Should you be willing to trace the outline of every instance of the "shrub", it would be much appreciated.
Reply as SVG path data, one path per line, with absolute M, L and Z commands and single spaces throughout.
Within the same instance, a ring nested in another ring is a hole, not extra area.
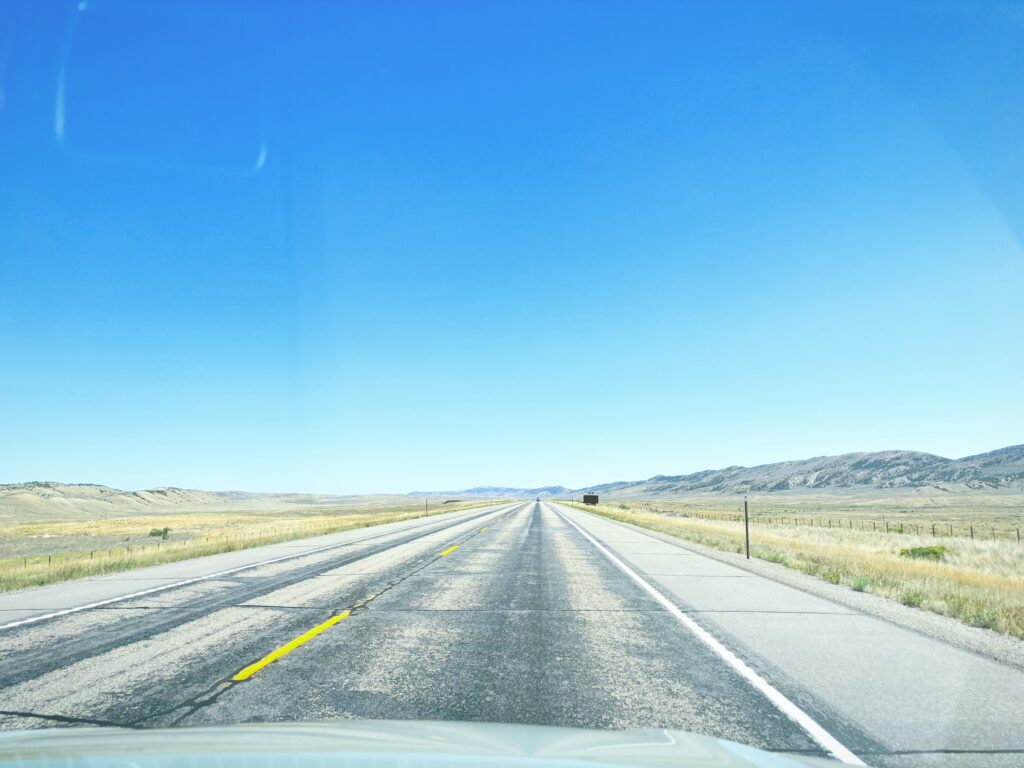
M 826 568 L 821 577 L 826 581 L 833 584 L 840 584 L 842 575 L 841 571 L 837 568 L 831 566 Z
M 159 537 L 165 540 L 169 537 L 170 527 L 165 527 L 163 528 L 152 528 L 148 536 L 153 537 Z
M 787 563 L 787 557 L 782 553 L 773 549 L 768 549 L 760 555 L 761 558 L 767 561 L 779 564 L 786 565 Z
M 920 546 L 922 547 L 900 548 L 900 556 L 915 559 L 943 560 L 948 551 L 947 547 L 941 546 Z
M 999 623 L 1000 617 L 998 611 L 987 609 L 983 609 L 968 614 L 965 619 L 968 624 L 972 626 L 989 629 L 996 629 Z
M 919 608 L 923 602 L 923 595 L 918 591 L 910 591 L 902 593 L 901 600 L 902 604 L 912 607 Z
M 866 592 L 870 585 L 870 581 L 863 577 L 858 576 L 853 578 L 851 583 L 851 587 L 854 591 L 861 592 Z

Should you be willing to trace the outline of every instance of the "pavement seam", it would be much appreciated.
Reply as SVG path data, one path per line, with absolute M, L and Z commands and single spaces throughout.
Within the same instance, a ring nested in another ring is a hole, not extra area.
M 69 724 L 80 724 L 113 727 L 121 727 L 119 723 L 100 719 L 86 718 L 42 713 L 29 711 L 13 710 L 0 710 L 0 716 L 10 716 L 15 717 L 40 719 Z

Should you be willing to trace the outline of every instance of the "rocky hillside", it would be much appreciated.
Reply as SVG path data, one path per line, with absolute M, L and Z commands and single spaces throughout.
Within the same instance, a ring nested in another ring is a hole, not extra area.
M 757 493 L 799 490 L 824 491 L 839 489 L 867 489 L 932 488 L 939 491 L 1011 489 L 1024 490 L 1024 444 L 959 459 L 950 459 L 926 453 L 907 451 L 889 451 L 845 454 L 747 467 L 736 466 L 684 475 L 652 477 L 648 480 L 610 483 L 578 490 L 618 497 L 638 497 L 712 493 L 718 494 Z
M 886 451 L 828 456 L 749 467 L 735 466 L 683 475 L 659 475 L 645 480 L 616 482 L 576 489 L 554 486 L 535 488 L 487 486 L 429 495 L 530 498 L 536 496 L 563 498 L 584 493 L 594 493 L 613 498 L 642 498 L 696 494 L 730 494 L 792 491 L 823 492 L 843 490 L 871 490 L 918 489 L 945 492 L 1016 490 L 1024 491 L 1024 445 L 1018 445 L 959 459 L 950 459 L 928 453 L 909 451 Z

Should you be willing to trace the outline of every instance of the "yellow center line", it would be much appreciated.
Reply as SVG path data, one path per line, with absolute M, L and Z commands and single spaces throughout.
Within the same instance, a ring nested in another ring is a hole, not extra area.
M 270 664 L 290 653 L 335 624 L 348 617 L 351 612 L 346 610 L 311 629 L 270 653 L 258 661 L 244 668 L 232 677 L 232 681 L 245 681 Z M 446 556 L 459 549 L 460 545 L 456 544 L 442 551 L 439 556 Z M 375 598 L 378 595 L 372 595 L 357 604 L 357 608 Z M 487 531 L 488 527 L 484 527 L 478 532 L 482 533 Z
M 313 628 L 270 653 L 258 661 L 246 667 L 237 673 L 231 680 L 235 681 L 244 681 L 268 665 L 298 648 L 327 629 L 350 615 L 350 611 L 344 611 Z

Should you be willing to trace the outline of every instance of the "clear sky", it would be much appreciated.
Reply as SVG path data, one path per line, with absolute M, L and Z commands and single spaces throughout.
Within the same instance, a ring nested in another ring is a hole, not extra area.
M 907 448 L 957 457 L 1024 441 L 1024 57 L 1024 11 L 1008 5 L 815 3 L 306 3 L 221 4 L 89 1 L 8 3 L 0 11 L 0 482 L 55 480 L 120 486 L 342 492 L 441 490 L 484 484 L 573 486 L 850 451 Z

